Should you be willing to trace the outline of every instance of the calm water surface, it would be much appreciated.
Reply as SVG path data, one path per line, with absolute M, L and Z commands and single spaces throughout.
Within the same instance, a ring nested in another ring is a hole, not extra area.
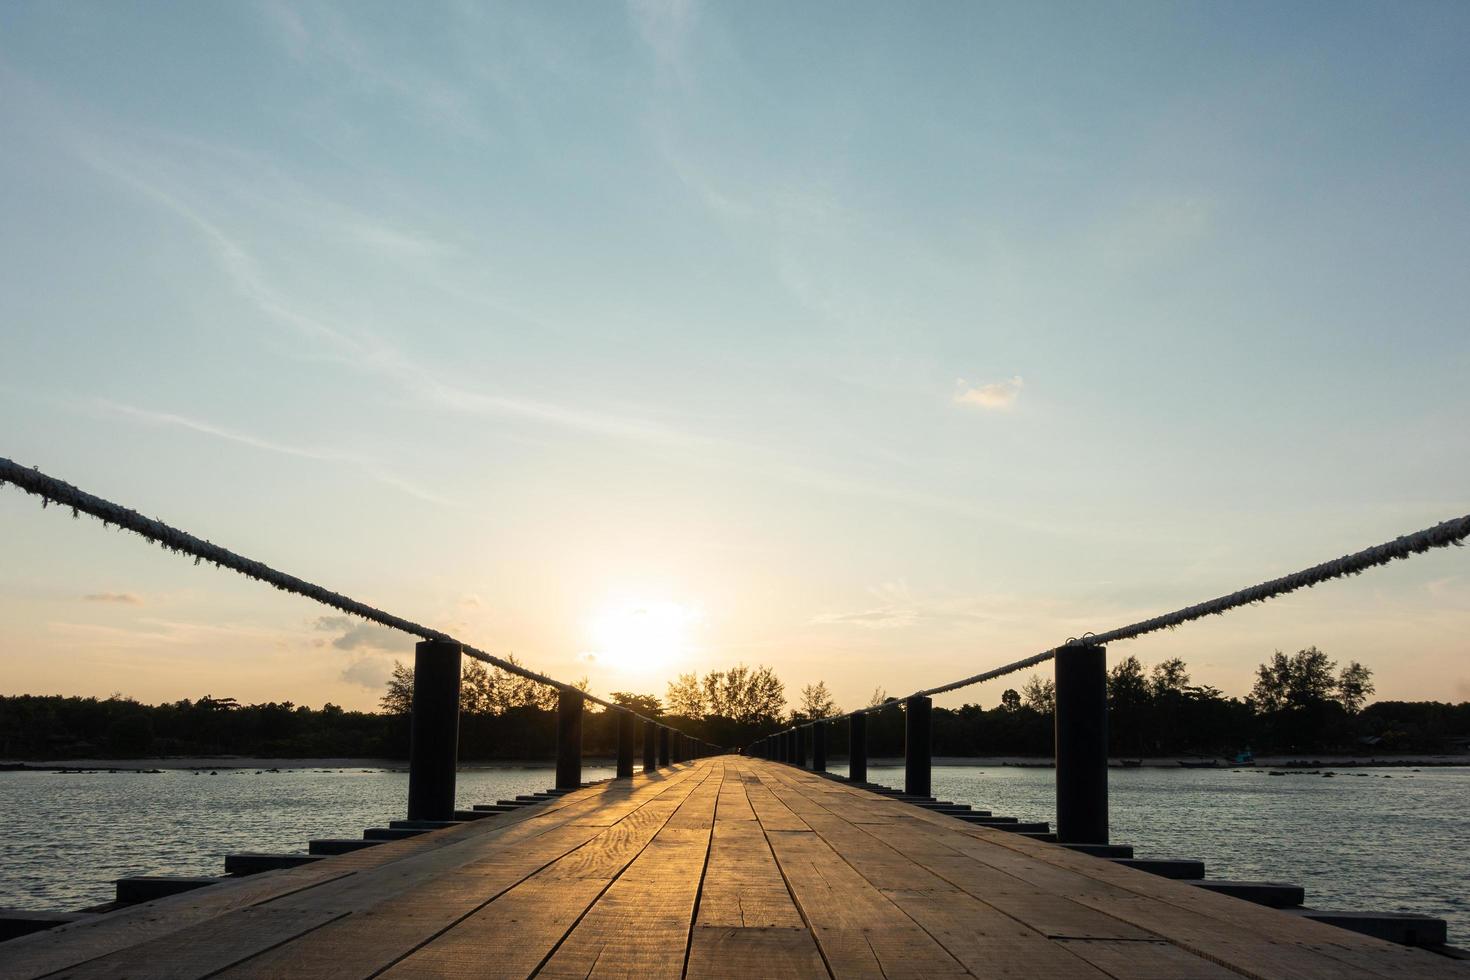
M 1211 877 L 1290 881 L 1305 885 L 1310 905 L 1363 910 L 1406 910 L 1437 915 L 1450 921 L 1451 942 L 1470 943 L 1470 769 L 1337 770 L 1334 779 L 1315 775 L 1269 776 L 1266 770 L 1112 770 L 1112 840 L 1136 845 L 1138 856 L 1203 858 Z M 5 830 L 0 835 L 0 906 L 73 909 L 110 900 L 115 877 L 138 873 L 221 874 L 225 853 L 240 850 L 303 850 L 309 837 L 360 837 L 362 830 L 401 816 L 406 798 L 407 773 L 379 770 L 288 770 L 277 773 L 221 769 L 215 776 L 179 771 L 156 774 L 0 773 Z M 1054 820 L 1053 776 L 1050 769 L 935 767 L 934 794 L 1025 819 Z M 545 789 L 555 781 L 551 768 L 464 770 L 459 777 L 461 806 Z M 869 778 L 890 785 L 902 785 L 902 769 L 873 766 Z M 588 780 L 612 775 L 611 769 L 587 768 Z
M 304 851 L 309 838 L 361 836 L 364 829 L 404 817 L 408 777 L 406 771 L 344 769 L 267 771 L 219 769 L 216 776 L 177 770 L 157 774 L 0 772 L 0 906 L 42 909 L 74 909 L 112 900 L 116 878 L 134 874 L 222 875 L 224 854 L 239 851 Z M 543 791 L 555 784 L 554 767 L 461 770 L 457 781 L 460 806 Z M 612 777 L 614 769 L 584 766 L 584 780 Z

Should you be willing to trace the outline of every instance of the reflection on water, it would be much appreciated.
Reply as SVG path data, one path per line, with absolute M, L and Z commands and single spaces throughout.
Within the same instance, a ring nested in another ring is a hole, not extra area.
M 74 909 L 112 900 L 114 879 L 133 874 L 222 875 L 224 854 L 237 851 L 304 851 L 309 838 L 360 837 L 364 829 L 403 817 L 407 794 L 407 772 L 379 770 L 285 770 L 278 772 L 220 769 L 217 776 L 174 770 L 156 774 L 0 772 L 0 795 L 6 827 L 0 835 L 0 906 L 41 909 Z M 469 769 L 458 774 L 458 799 L 463 806 L 545 790 L 554 784 L 554 768 Z M 584 780 L 613 776 L 611 768 L 584 767 Z
M 1290 881 L 1306 886 L 1309 905 L 1327 908 L 1412 911 L 1437 915 L 1450 921 L 1451 941 L 1470 942 L 1470 900 L 1466 896 L 1470 853 L 1470 769 L 1338 770 L 1334 779 L 1315 775 L 1270 776 L 1266 770 L 1111 770 L 1112 840 L 1136 845 L 1139 856 L 1202 858 L 1211 877 Z M 114 878 L 137 873 L 221 874 L 224 854 L 236 850 L 297 851 L 312 837 L 360 836 L 363 830 L 403 815 L 407 773 L 376 770 L 290 770 L 277 773 L 221 770 L 216 776 L 177 772 L 134 774 L 0 773 L 6 830 L 0 834 L 0 906 L 71 909 L 108 901 Z M 1025 819 L 1054 820 L 1053 775 L 1050 769 L 935 767 L 934 794 Z M 459 781 L 461 806 L 544 789 L 555 781 L 550 767 L 461 771 Z M 888 785 L 902 785 L 902 769 L 873 766 L 869 778 Z M 610 777 L 612 770 L 588 768 L 586 779 Z

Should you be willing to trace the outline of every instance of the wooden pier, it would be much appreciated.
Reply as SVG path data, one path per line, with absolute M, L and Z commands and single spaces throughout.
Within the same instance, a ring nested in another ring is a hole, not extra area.
M 33 934 L 0 946 L 0 980 L 39 977 L 530 977 L 864 977 L 1229 978 L 1470 977 L 1470 964 L 1356 934 L 1023 836 L 969 823 L 809 772 L 758 759 L 721 755 L 591 786 L 545 802 L 297 867 L 239 878 Z

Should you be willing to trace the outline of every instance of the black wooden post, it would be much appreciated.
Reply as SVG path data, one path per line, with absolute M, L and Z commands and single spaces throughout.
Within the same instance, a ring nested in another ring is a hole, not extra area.
M 644 774 L 653 772 L 657 767 L 657 727 L 653 721 L 645 721 L 643 727 L 644 738 L 643 743 L 643 770 Z
M 905 779 L 905 792 L 910 795 L 928 797 L 931 793 L 931 754 L 932 750 L 931 721 L 932 699 L 916 695 L 906 700 Z
M 858 713 L 849 717 L 849 770 L 848 779 L 853 782 L 867 782 L 867 713 Z
M 429 640 L 416 643 L 411 729 L 410 762 L 407 814 L 409 820 L 448 820 L 454 818 L 461 667 L 461 645 L 452 642 Z
M 631 778 L 633 774 L 634 756 L 634 728 L 635 718 L 631 712 L 621 711 L 618 717 L 617 767 L 616 772 L 617 778 Z
M 658 733 L 658 764 L 660 768 L 667 767 L 671 764 L 669 741 L 670 730 L 664 726 L 660 726 Z
M 795 730 L 796 750 L 796 766 L 804 769 L 808 767 L 809 748 L 808 726 L 797 726 Z
M 671 743 L 671 759 L 672 763 L 677 764 L 682 763 L 685 759 L 685 744 L 683 734 L 675 731 L 670 735 Z
M 825 772 L 827 768 L 827 745 L 828 723 L 820 719 L 813 722 L 811 727 L 812 739 L 812 770 L 818 772 Z
M 1108 840 L 1108 750 L 1105 646 L 1076 644 L 1059 648 L 1055 660 L 1055 771 L 1057 802 L 1057 838 L 1062 843 L 1106 844 Z
M 556 789 L 576 789 L 581 787 L 582 723 L 584 698 L 581 692 L 574 689 L 564 688 L 558 692 L 557 756 Z

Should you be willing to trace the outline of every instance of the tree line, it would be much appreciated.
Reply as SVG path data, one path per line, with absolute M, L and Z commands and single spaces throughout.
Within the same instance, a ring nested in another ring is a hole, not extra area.
M 1262 754 L 1444 752 L 1452 740 L 1470 738 L 1470 703 L 1366 702 L 1375 693 L 1371 669 L 1353 661 L 1341 668 L 1315 646 L 1290 655 L 1278 652 L 1257 668 L 1254 686 L 1245 698 L 1227 697 L 1215 687 L 1193 683 L 1186 662 L 1175 657 L 1148 668 L 1130 656 L 1109 669 L 1110 751 L 1114 756 L 1232 755 L 1247 748 Z M 0 758 L 33 760 L 227 754 L 287 758 L 323 756 L 401 758 L 407 755 L 413 668 L 396 663 L 377 712 L 348 711 L 331 703 L 317 710 L 287 702 L 241 705 L 231 698 L 206 697 L 152 706 L 118 696 L 107 699 L 31 695 L 0 697 Z M 716 745 L 739 747 L 784 725 L 837 716 L 841 710 L 824 682 L 804 685 L 790 704 L 785 685 L 771 667 L 739 665 L 723 670 L 678 675 L 661 694 L 615 691 L 610 699 Z M 468 659 L 462 675 L 460 756 L 464 761 L 549 758 L 555 743 L 556 690 Z M 1055 695 L 1052 681 L 1035 674 L 1017 688 L 1004 689 L 997 708 L 968 704 L 933 711 L 933 746 L 936 756 L 1050 755 Z M 900 756 L 903 746 L 903 704 L 877 689 L 871 698 L 869 737 L 873 756 Z M 584 720 L 584 750 L 589 756 L 611 756 L 617 747 L 614 714 L 591 705 Z M 830 742 L 834 756 L 846 749 L 846 723 L 838 723 Z

